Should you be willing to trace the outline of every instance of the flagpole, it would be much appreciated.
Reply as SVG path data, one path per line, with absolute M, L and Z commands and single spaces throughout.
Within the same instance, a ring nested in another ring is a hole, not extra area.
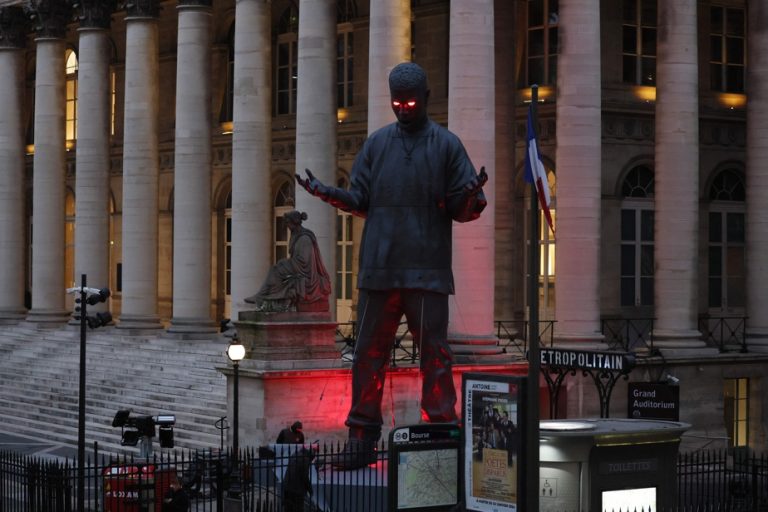
M 526 420 L 529 439 L 527 443 L 525 501 L 527 505 L 522 509 L 526 512 L 539 512 L 539 451 L 540 447 L 539 434 L 539 380 L 540 366 L 539 343 L 539 287 L 538 283 L 539 267 L 539 207 L 535 176 L 530 195 L 529 263 L 528 302 L 529 313 L 528 332 L 528 368 L 527 409 Z M 531 88 L 531 105 L 532 129 L 535 135 L 538 125 L 537 109 L 538 101 L 538 86 L 534 84 Z

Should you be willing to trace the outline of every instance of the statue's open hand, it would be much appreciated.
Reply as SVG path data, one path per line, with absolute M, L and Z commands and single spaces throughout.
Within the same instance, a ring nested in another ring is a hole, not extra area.
M 485 170 L 484 165 L 480 170 L 479 174 L 467 183 L 464 187 L 465 193 L 469 196 L 478 194 L 482 189 L 484 185 L 488 180 L 488 175 Z
M 307 176 L 304 180 L 297 172 L 296 177 L 297 183 L 309 193 L 314 196 L 319 197 L 324 200 L 328 197 L 329 192 L 328 187 L 315 177 L 309 169 L 304 169 Z

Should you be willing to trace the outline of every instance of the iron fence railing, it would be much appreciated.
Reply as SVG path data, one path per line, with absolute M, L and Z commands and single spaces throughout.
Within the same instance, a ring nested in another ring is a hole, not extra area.
M 606 342 L 612 349 L 629 352 L 635 352 L 639 357 L 658 355 L 653 333 L 655 318 L 601 318 L 601 330 Z M 746 332 L 747 317 L 741 316 L 719 316 L 701 315 L 698 321 L 698 328 L 702 338 L 708 345 L 716 347 L 721 352 L 731 352 L 738 351 L 744 353 L 748 352 Z
M 163 512 L 175 493 L 183 494 L 189 502 L 189 511 L 208 512 L 230 510 L 231 502 L 237 502 L 236 509 L 246 512 L 281 512 L 286 509 L 286 488 L 292 488 L 288 474 L 302 473 L 309 477 L 310 491 L 304 494 L 304 510 L 350 512 L 361 511 L 384 512 L 386 508 L 386 473 L 381 462 L 387 457 L 386 447 L 382 444 L 377 451 L 378 465 L 351 472 L 335 470 L 332 463 L 339 456 L 340 445 L 315 445 L 306 449 L 299 445 L 274 445 L 257 450 L 243 449 L 235 460 L 231 451 L 208 450 L 162 453 L 147 459 L 131 457 L 105 457 L 89 458 L 86 469 L 83 502 L 88 512 Z M 71 512 L 77 509 L 77 467 L 70 461 L 49 460 L 8 452 L 0 452 L 0 510 L 4 512 Z
M 720 352 L 731 352 L 736 351 L 744 353 L 748 352 L 745 333 L 746 329 L 747 317 L 741 316 L 733 316 L 715 317 L 707 315 L 699 317 L 699 331 L 701 332 L 703 340 L 717 347 Z
M 528 348 L 529 330 L 529 320 L 495 320 L 496 328 L 496 335 L 499 340 L 499 345 L 504 353 L 517 354 L 526 357 Z M 553 346 L 554 342 L 554 335 L 555 321 L 549 320 L 543 320 L 538 322 L 539 328 L 539 341 L 541 346 Z
M 653 353 L 654 349 L 653 344 L 653 330 L 654 318 L 603 318 L 601 321 L 601 331 L 608 346 L 615 350 L 645 354 Z
M 756 455 L 740 450 L 709 450 L 680 454 L 678 460 L 678 502 L 681 506 L 692 507 L 708 507 L 719 504 L 719 510 L 753 512 L 768 512 L 768 458 L 765 454 Z
M 613 350 L 625 352 L 633 352 L 640 357 L 659 355 L 653 336 L 655 317 L 623 318 L 601 318 L 601 332 L 607 345 Z M 747 316 L 718 317 L 706 315 L 700 317 L 698 326 L 702 340 L 724 352 L 747 352 L 746 328 Z M 525 320 L 495 320 L 495 329 L 499 347 L 502 352 L 526 358 L 528 347 L 529 322 Z M 401 363 L 416 363 L 419 359 L 418 346 L 411 341 L 406 322 L 402 322 L 394 338 L 390 363 L 393 367 Z M 336 334 L 336 341 L 344 343 L 342 359 L 351 360 L 357 335 L 357 326 L 355 321 L 338 323 Z M 542 347 L 554 345 L 556 321 L 545 320 L 539 322 L 539 339 Z
M 390 361 L 391 366 L 396 367 L 400 363 L 414 363 L 419 361 L 419 353 L 418 346 L 412 340 L 406 322 L 401 322 L 398 327 L 393 342 Z M 357 321 L 337 323 L 336 334 L 336 341 L 344 344 L 341 355 L 343 360 L 351 360 L 354 352 L 354 348 L 357 338 Z
M 338 512 L 384 512 L 387 508 L 387 482 L 384 462 L 388 455 L 385 444 L 378 446 L 377 464 L 355 471 L 338 471 L 332 466 L 342 448 L 339 444 L 311 445 L 270 445 L 257 450 L 243 449 L 235 459 L 230 451 L 212 450 L 164 452 L 148 459 L 107 456 L 90 458 L 85 469 L 84 498 L 85 510 L 92 512 L 160 512 L 176 487 L 181 488 L 189 501 L 189 510 L 199 512 L 232 510 L 233 501 L 237 510 L 252 512 L 283 512 L 286 508 L 286 488 L 293 488 L 290 475 L 306 474 L 311 491 L 304 494 L 304 510 Z M 768 512 L 768 457 L 741 450 L 702 450 L 678 455 L 676 506 L 668 512 L 708 511 L 737 512 Z M 70 512 L 77 509 L 77 468 L 73 462 L 36 457 L 0 451 L 0 509 L 4 512 Z

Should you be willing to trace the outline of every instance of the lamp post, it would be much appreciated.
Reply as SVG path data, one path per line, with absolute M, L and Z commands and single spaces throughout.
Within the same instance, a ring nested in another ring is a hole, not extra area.
M 235 460 L 237 460 L 239 448 L 239 363 L 245 356 L 245 348 L 240 342 L 236 334 L 227 348 L 227 357 L 233 362 L 233 372 L 234 376 L 233 385 L 233 435 L 232 446 Z

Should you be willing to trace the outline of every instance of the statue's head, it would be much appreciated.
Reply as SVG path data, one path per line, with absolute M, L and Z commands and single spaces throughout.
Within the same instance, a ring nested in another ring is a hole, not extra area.
M 427 119 L 427 107 L 429 92 L 426 73 L 422 67 L 415 63 L 405 62 L 394 67 L 389 76 L 389 83 L 391 99 L 391 105 L 400 126 L 407 131 L 413 131 L 421 128 Z
M 293 210 L 284 214 L 284 218 L 290 230 L 301 226 L 303 221 L 308 218 L 306 213 L 295 210 Z

